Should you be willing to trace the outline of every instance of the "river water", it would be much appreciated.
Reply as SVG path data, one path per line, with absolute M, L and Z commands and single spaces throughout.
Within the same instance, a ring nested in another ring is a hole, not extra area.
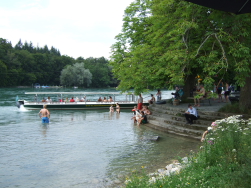
M 78 188 L 87 187 L 111 187 L 114 182 L 120 180 L 134 170 L 140 170 L 143 165 L 146 171 L 153 172 L 157 169 L 163 167 L 179 156 L 184 157 L 192 150 L 197 150 L 199 143 L 193 140 L 178 137 L 168 134 L 143 126 L 138 127 L 131 119 L 133 113 L 129 110 L 121 110 L 121 114 L 109 113 L 109 109 L 105 110 L 77 110 L 51 111 L 51 117 L 49 125 L 42 124 L 38 114 L 39 110 L 23 110 L 16 107 L 15 102 L 16 94 L 21 99 L 31 100 L 33 96 L 25 96 L 23 92 L 30 92 L 38 89 L 26 88 L 0 88 L 0 164 L 0 187 L 26 187 L 63 188 L 74 187 Z M 80 89 L 39 89 L 43 91 L 83 91 Z M 84 91 L 113 92 L 113 89 L 93 90 L 89 89 Z M 170 91 L 162 91 L 164 98 L 171 98 Z M 151 141 L 152 136 L 160 136 L 159 141 Z M 149 93 L 142 96 L 147 100 L 150 99 Z

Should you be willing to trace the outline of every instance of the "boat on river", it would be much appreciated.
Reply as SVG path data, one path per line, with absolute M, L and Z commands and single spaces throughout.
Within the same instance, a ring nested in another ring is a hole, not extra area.
M 132 108 L 137 105 L 138 97 L 133 94 L 122 94 L 118 92 L 24 92 L 28 95 L 32 95 L 35 97 L 28 97 L 33 99 L 33 101 L 29 101 L 24 99 L 17 100 L 17 105 L 18 107 L 22 106 L 26 109 L 32 110 L 33 109 L 41 109 L 45 105 L 47 105 L 47 108 L 53 110 L 81 109 L 85 110 L 90 109 L 108 109 L 112 105 L 115 107 L 118 102 L 120 108 Z M 102 96 L 108 99 L 111 95 L 113 101 L 109 101 L 105 102 L 103 101 L 98 101 L 98 98 Z M 49 96 L 53 100 L 50 102 L 45 101 L 45 96 Z M 121 95 L 125 95 L 124 100 L 117 100 L 117 98 L 121 98 Z M 75 102 L 70 102 L 70 99 L 74 96 Z M 147 100 L 142 102 L 144 105 L 148 104 Z M 81 102 L 81 98 L 84 99 Z

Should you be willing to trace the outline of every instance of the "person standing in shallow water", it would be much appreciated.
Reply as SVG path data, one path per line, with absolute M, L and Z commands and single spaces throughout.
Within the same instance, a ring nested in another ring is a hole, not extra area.
M 120 106 L 117 102 L 116 104 L 116 112 L 119 113 L 120 113 Z
M 43 109 L 40 110 L 39 115 L 41 119 L 42 117 L 42 123 L 49 123 L 50 113 L 47 108 L 47 105 L 44 105 Z

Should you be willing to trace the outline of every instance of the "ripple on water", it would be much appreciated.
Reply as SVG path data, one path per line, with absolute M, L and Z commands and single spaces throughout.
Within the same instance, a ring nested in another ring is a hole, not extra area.
M 6 187 L 58 187 L 95 187 L 103 185 L 109 185 L 115 180 L 134 169 L 141 168 L 141 166 L 147 166 L 147 170 L 151 171 L 157 169 L 160 164 L 164 168 L 164 163 L 183 155 L 197 148 L 198 143 L 194 141 L 168 135 L 164 133 L 143 126 L 139 127 L 134 125 L 131 119 L 131 112 L 122 110 L 121 114 L 111 113 L 105 110 L 97 111 L 51 111 L 51 117 L 50 124 L 42 124 L 38 114 L 38 110 L 30 111 L 23 111 L 14 106 L 4 105 L 0 109 L 0 151 L 1 155 L 0 166 L 0 178 L 1 186 Z M 7 101 L 12 101 L 15 97 L 17 92 L 13 89 L 7 90 L 0 89 L 4 96 L 11 96 Z M 156 142 L 150 141 L 146 139 L 156 135 L 160 136 L 160 140 Z M 0 102 L 4 99 L 0 96 Z

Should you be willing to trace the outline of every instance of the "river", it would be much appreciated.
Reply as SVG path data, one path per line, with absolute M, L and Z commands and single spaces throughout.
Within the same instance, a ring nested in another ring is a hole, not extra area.
M 52 110 L 51 115 L 50 123 L 47 125 L 42 124 L 38 114 L 39 110 L 21 110 L 15 106 L 15 99 L 17 95 L 22 99 L 30 100 L 33 96 L 25 96 L 24 92 L 30 92 L 38 89 L 26 88 L 0 88 L 0 165 L 0 182 L 1 188 L 14 187 L 28 187 L 63 188 L 74 187 L 79 188 L 86 187 L 90 188 L 95 187 L 110 187 L 114 182 L 135 170 L 140 170 L 143 165 L 147 172 L 153 172 L 157 169 L 163 167 L 179 156 L 184 157 L 192 150 L 197 150 L 199 143 L 196 141 L 167 134 L 147 127 L 143 125 L 139 127 L 133 123 L 131 110 L 121 110 L 121 114 L 109 113 L 109 109 L 105 110 L 66 110 L 62 111 Z M 83 91 L 83 89 L 39 89 L 42 91 Z M 84 91 L 103 92 L 112 92 L 116 90 L 112 89 L 89 89 Z M 170 91 L 163 90 L 163 98 L 171 98 Z M 157 141 L 151 141 L 152 136 L 158 136 L 161 138 Z M 149 93 L 142 95 L 146 100 L 150 99 Z

